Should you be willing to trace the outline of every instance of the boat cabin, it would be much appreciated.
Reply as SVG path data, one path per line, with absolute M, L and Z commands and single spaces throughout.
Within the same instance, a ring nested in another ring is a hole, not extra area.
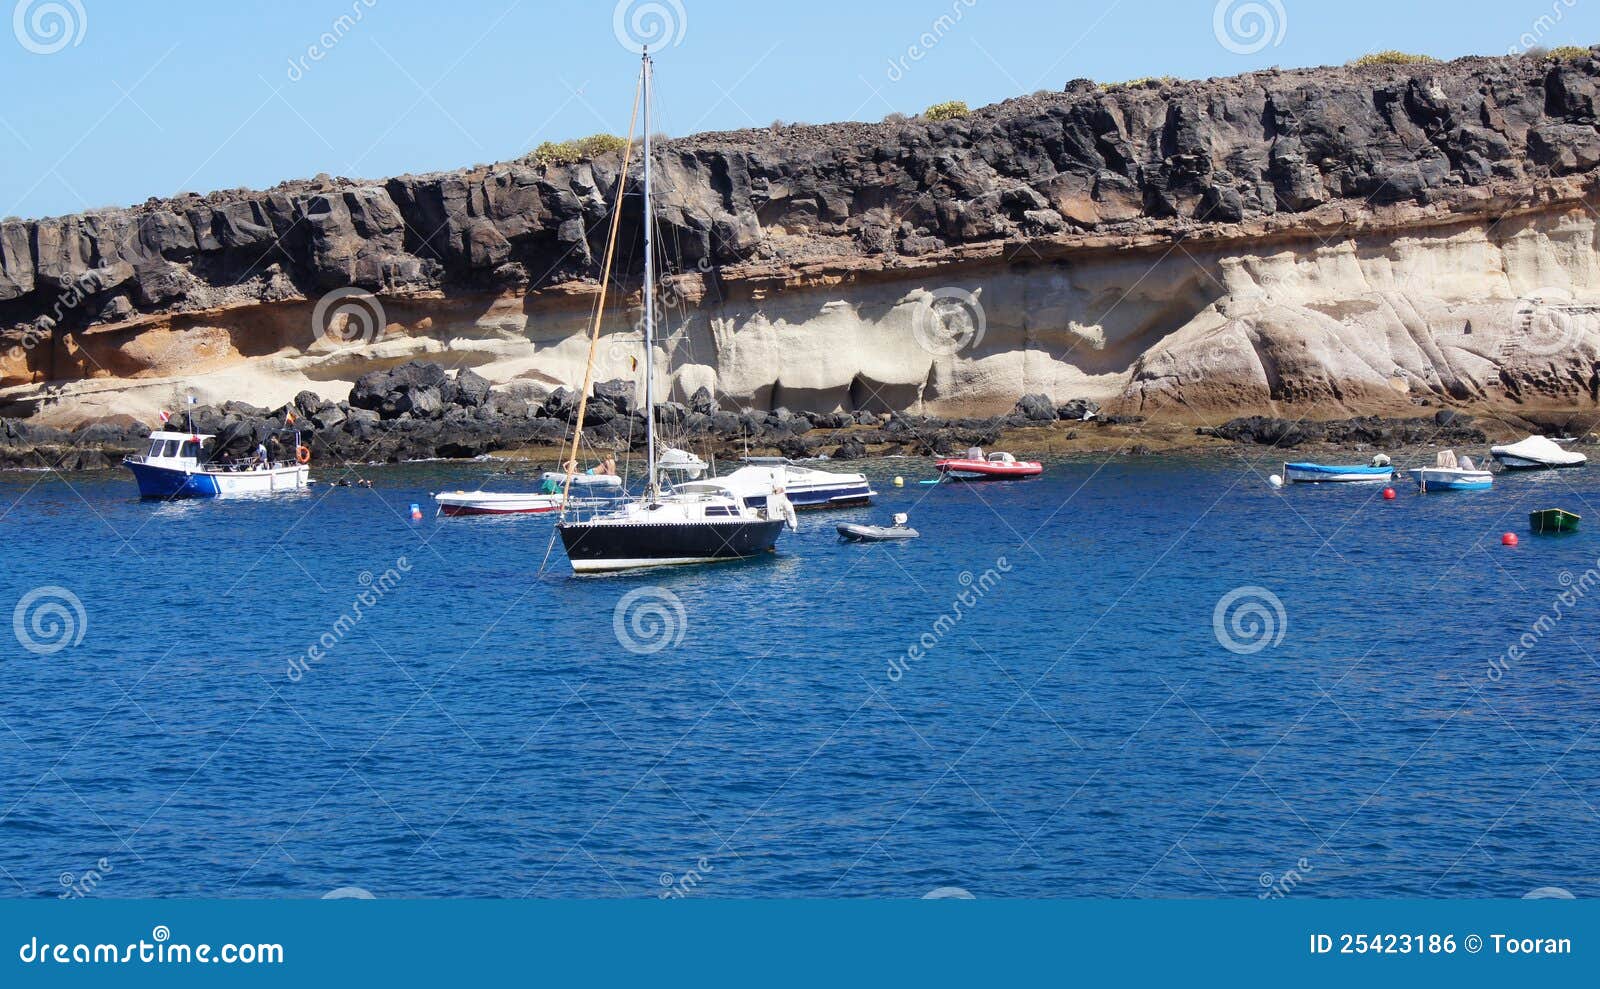
M 987 461 L 993 463 L 1011 464 L 1016 462 L 1016 458 L 1012 454 L 1004 452 L 996 452 L 988 454 Z
M 138 459 L 144 464 L 177 468 L 198 466 L 204 443 L 214 438 L 210 435 L 159 431 L 150 433 L 148 450 Z

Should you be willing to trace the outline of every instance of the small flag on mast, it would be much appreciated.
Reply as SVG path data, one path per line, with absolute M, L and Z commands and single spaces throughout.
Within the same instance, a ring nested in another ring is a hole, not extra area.
M 160 419 L 163 424 L 170 423 L 171 413 L 162 409 L 159 414 Z

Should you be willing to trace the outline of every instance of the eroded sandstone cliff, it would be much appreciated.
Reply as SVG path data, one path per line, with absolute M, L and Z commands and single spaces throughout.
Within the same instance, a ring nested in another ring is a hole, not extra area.
M 1591 407 L 1600 395 L 1600 238 L 1595 215 L 1600 149 L 1595 113 L 1600 59 L 1471 58 L 1438 65 L 1267 71 L 1231 78 L 1104 88 L 1082 81 L 946 121 L 787 127 L 675 138 L 658 149 L 661 237 L 674 278 L 665 287 L 661 383 L 682 400 L 704 385 L 727 406 L 805 410 L 909 409 L 947 415 L 1004 412 L 1024 393 L 1090 398 L 1127 412 L 1271 411 L 1330 416 L 1435 402 Z M 374 182 L 326 179 L 150 202 L 128 209 L 0 225 L 0 404 L 61 421 L 117 410 L 146 415 L 180 390 L 277 406 L 303 389 L 342 399 L 359 373 L 422 356 L 502 382 L 522 378 L 550 387 L 580 380 L 607 216 L 621 162 L 615 155 L 567 166 L 508 165 Z M 606 325 L 597 381 L 632 374 L 638 300 L 631 296 Z M 638 199 L 623 216 L 624 265 L 637 281 Z

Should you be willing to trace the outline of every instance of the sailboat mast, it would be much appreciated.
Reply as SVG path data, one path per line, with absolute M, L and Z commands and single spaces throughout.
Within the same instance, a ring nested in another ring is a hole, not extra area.
M 643 172 L 644 194 L 643 212 L 644 226 L 644 325 L 643 329 L 645 381 L 644 400 L 646 411 L 647 468 L 647 496 L 652 503 L 659 497 L 656 456 L 654 392 L 653 388 L 654 282 L 651 145 L 651 60 L 646 47 L 643 56 Z

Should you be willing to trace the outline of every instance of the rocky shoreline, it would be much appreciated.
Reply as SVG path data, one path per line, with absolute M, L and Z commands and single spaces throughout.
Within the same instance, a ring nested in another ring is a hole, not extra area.
M 658 422 L 663 437 L 722 458 L 776 454 L 798 459 L 820 457 L 846 461 L 874 455 L 951 455 L 972 446 L 1006 446 L 1035 455 L 1078 453 L 1139 455 L 1180 450 L 1250 447 L 1284 449 L 1394 450 L 1432 446 L 1473 446 L 1536 432 L 1592 439 L 1600 418 L 1591 414 L 1475 416 L 1451 409 L 1413 418 L 1362 417 L 1331 421 L 1292 420 L 1265 416 L 1238 417 L 1215 426 L 1105 414 L 1093 401 L 1078 399 L 1057 405 L 1042 395 L 1026 394 L 1006 416 L 954 418 L 888 413 L 755 412 L 724 409 L 703 388 L 686 403 L 662 402 Z M 358 465 L 487 456 L 557 461 L 578 416 L 579 395 L 567 388 L 548 389 L 523 381 L 498 389 L 468 368 L 451 373 L 437 363 L 415 362 L 362 375 L 344 401 L 331 402 L 309 391 L 271 411 L 239 402 L 192 408 L 193 429 L 218 438 L 209 451 L 212 459 L 242 458 L 277 435 L 283 456 L 288 456 L 286 428 L 299 429 L 316 465 Z M 142 449 L 149 432 L 162 426 L 114 416 L 70 432 L 17 420 L 0 420 L 0 469 L 90 470 L 117 467 L 124 456 Z M 632 382 L 616 380 L 596 384 L 583 413 L 584 455 L 642 450 L 645 427 Z

